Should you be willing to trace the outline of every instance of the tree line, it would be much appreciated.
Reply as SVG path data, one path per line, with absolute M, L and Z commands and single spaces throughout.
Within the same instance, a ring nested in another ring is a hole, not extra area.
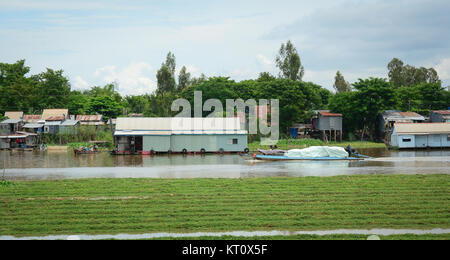
M 344 133 L 361 137 L 374 138 L 376 116 L 383 111 L 393 109 L 417 112 L 423 115 L 428 115 L 430 110 L 447 109 L 450 103 L 450 92 L 442 87 L 438 75 L 434 69 L 404 65 L 402 61 L 395 58 L 387 66 L 389 79 L 375 78 L 361 79 L 351 84 L 345 80 L 341 72 L 337 71 L 334 84 L 336 94 L 312 82 L 303 81 L 304 69 L 298 52 L 292 41 L 282 44 L 274 61 L 280 72 L 276 76 L 266 72 L 261 72 L 258 78 L 237 82 L 227 77 L 207 77 L 203 74 L 199 77 L 192 77 L 184 66 L 176 73 L 176 56 L 169 52 L 157 73 L 157 90 L 150 94 L 121 96 L 117 90 L 119 86 L 115 82 L 101 86 L 95 86 L 88 90 L 83 91 L 71 89 L 69 81 L 62 71 L 49 69 L 37 75 L 28 75 L 30 70 L 23 59 L 12 64 L 0 63 L 0 112 L 20 110 L 30 114 L 39 113 L 46 108 L 68 108 L 70 114 L 101 114 L 107 119 L 138 112 L 148 117 L 163 117 L 172 116 L 178 113 L 171 111 L 171 102 L 181 97 L 193 102 L 193 91 L 203 91 L 203 101 L 212 98 L 221 100 L 225 104 L 225 99 L 278 99 L 280 106 L 280 131 L 288 134 L 288 127 L 296 123 L 310 123 L 313 110 L 329 109 L 333 112 L 342 113 L 344 118 Z

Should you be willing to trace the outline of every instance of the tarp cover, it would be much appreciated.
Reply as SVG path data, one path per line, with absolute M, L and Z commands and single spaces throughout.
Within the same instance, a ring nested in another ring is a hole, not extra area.
M 348 153 L 344 148 L 340 147 L 317 146 L 312 146 L 312 147 L 301 149 L 295 149 L 289 150 L 286 154 L 285 152 L 285 156 L 290 157 L 306 158 L 325 157 L 332 157 L 343 158 L 348 157 Z

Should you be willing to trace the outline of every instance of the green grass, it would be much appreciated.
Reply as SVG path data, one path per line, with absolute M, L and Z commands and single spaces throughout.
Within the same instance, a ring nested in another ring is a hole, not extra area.
M 450 175 L 366 175 L 364 176 L 310 177 L 295 178 L 289 177 L 237 179 L 92 179 L 45 181 L 18 181 L 12 186 L 0 186 L 0 235 L 12 235 L 21 236 L 59 234 L 104 234 L 127 233 L 178 232 L 253 230 L 315 230 L 347 228 L 369 229 L 374 228 L 414 228 L 419 229 L 448 228 L 450 217 Z
M 313 146 L 326 146 L 327 144 L 321 140 L 317 139 L 282 139 L 277 144 L 278 148 L 284 150 L 295 149 L 299 149 L 308 147 Z M 363 141 L 345 141 L 341 142 L 329 142 L 328 146 L 333 146 L 346 147 L 350 144 L 352 148 L 358 149 L 365 148 L 386 148 L 386 145 L 383 143 L 379 143 Z M 261 142 L 254 142 L 249 144 L 249 151 L 256 151 L 259 149 L 269 149 L 269 146 L 264 146 L 259 143 Z
M 271 236 L 249 237 L 232 236 L 210 237 L 188 237 L 166 238 L 158 238 L 152 240 L 367 240 L 368 235 L 353 235 L 343 234 L 341 235 L 326 235 L 322 236 L 316 235 L 300 235 L 278 236 Z M 419 235 L 406 234 L 400 235 L 379 236 L 381 240 L 450 240 L 450 234 L 433 234 Z

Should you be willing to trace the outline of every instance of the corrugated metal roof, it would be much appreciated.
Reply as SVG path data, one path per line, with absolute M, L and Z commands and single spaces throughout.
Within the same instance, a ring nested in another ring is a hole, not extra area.
M 436 111 L 431 111 L 434 113 L 445 115 L 450 115 L 450 110 L 440 110 Z
M 106 124 L 102 121 L 100 122 L 96 122 L 94 121 L 95 122 L 90 121 L 86 122 L 87 121 L 81 121 L 80 124 L 83 125 L 89 125 L 87 126 L 91 125 L 92 126 L 104 125 Z
M 40 120 L 41 120 L 42 115 L 24 115 L 24 121 L 28 123 L 34 123 Z
M 23 118 L 23 114 L 25 114 L 21 111 L 9 111 L 5 112 L 5 117 L 8 117 L 10 119 L 21 119 Z
M 240 118 L 117 118 L 116 131 L 116 136 L 122 133 L 142 135 L 181 134 L 230 134 L 234 133 L 239 134 L 246 134 L 248 131 L 241 129 Z
M 63 122 L 62 121 L 61 126 L 73 126 L 79 123 L 79 121 L 77 120 L 67 120 Z
M 46 120 L 51 117 L 58 116 L 64 116 L 65 118 L 69 118 L 69 116 L 68 109 L 44 109 L 42 115 L 42 119 L 45 120 Z
M 342 117 L 342 114 L 336 113 L 332 113 L 324 111 L 319 111 L 318 114 L 319 112 L 322 116 L 329 117 Z
M 1 122 L 3 124 L 16 124 L 23 121 L 24 120 L 18 119 L 8 119 Z
M 77 115 L 76 118 L 76 120 L 83 121 L 101 121 L 103 116 L 101 115 Z
M 49 117 L 45 120 L 48 121 L 61 121 L 65 120 L 65 117 L 63 116 L 51 116 L 53 117 Z
M 413 134 L 411 135 L 420 134 L 450 134 L 450 123 L 397 123 L 399 124 L 395 124 L 395 132 L 398 134 Z
M 36 128 L 40 128 L 44 126 L 43 124 L 37 124 L 29 123 L 27 124 L 26 124 L 22 127 L 25 128 L 32 128 L 32 129 Z
M 385 120 L 389 121 L 404 122 L 408 122 L 407 120 L 425 121 L 425 117 L 417 113 L 413 112 L 404 112 L 392 110 L 388 110 L 390 111 L 387 111 L 382 114 L 384 119 Z

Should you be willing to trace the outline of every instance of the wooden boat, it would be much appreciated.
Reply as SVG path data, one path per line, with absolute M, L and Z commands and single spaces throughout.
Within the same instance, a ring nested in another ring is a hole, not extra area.
M 292 157 L 276 155 L 261 155 L 253 154 L 253 159 L 259 160 L 276 161 L 280 161 L 284 160 L 288 161 L 299 160 L 305 160 L 324 161 L 357 161 L 364 160 L 364 158 L 362 157 L 310 157 Z
M 86 154 L 95 154 L 101 152 L 99 151 L 92 151 L 88 150 L 90 151 L 83 150 L 73 149 L 75 155 Z

